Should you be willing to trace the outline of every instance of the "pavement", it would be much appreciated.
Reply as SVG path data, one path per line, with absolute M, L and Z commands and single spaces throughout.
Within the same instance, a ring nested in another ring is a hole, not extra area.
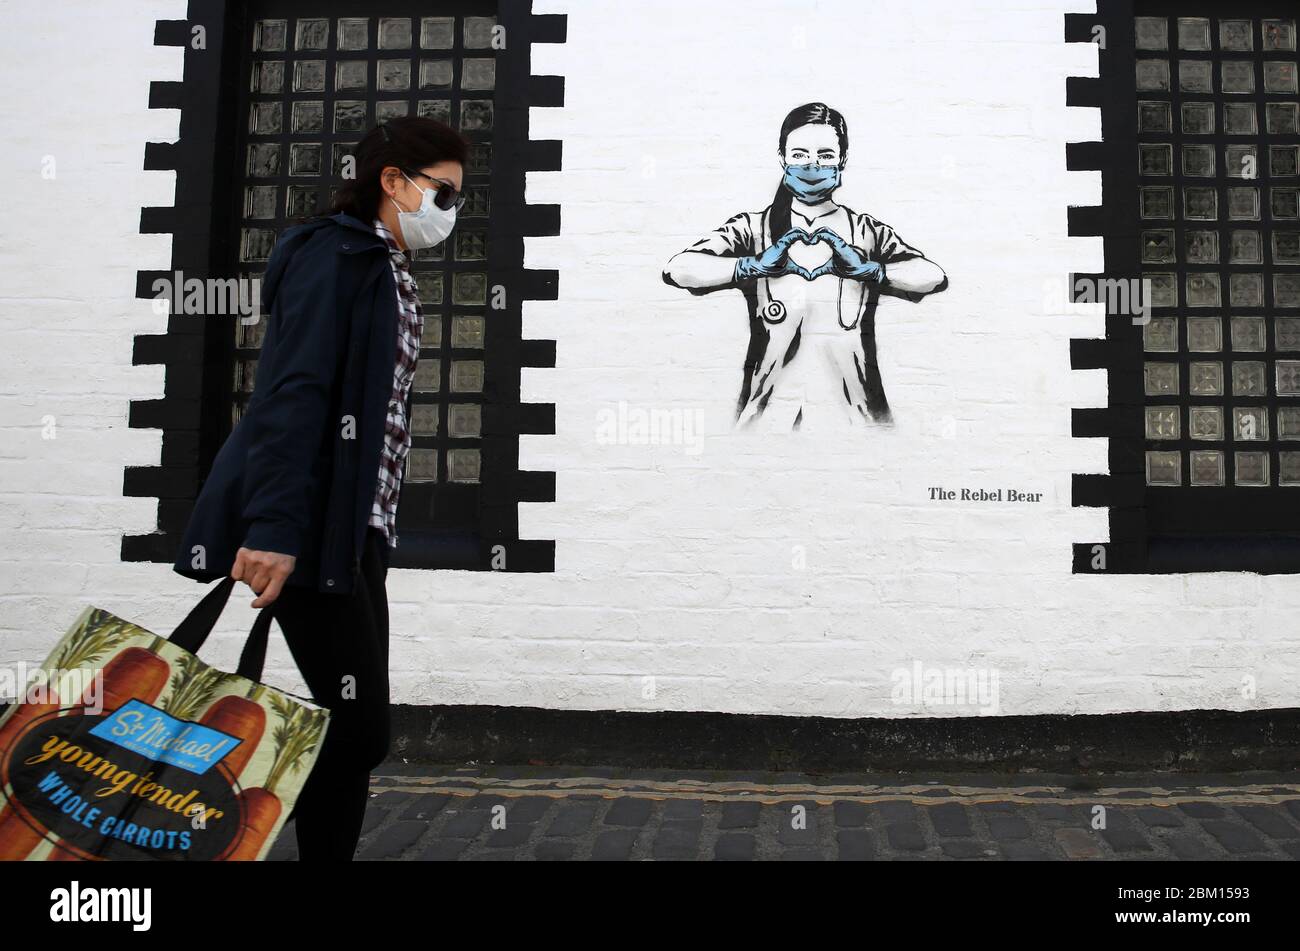
M 386 762 L 372 778 L 371 795 L 357 860 L 906 860 L 967 861 L 1290 860 L 1300 859 L 1300 773 L 1055 775 L 833 775 L 544 767 L 427 765 Z M 267 859 L 294 860 L 297 854 L 293 824 L 288 823 Z

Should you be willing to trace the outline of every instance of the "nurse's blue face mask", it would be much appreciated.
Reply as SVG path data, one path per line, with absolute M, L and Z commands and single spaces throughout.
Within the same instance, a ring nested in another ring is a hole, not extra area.
M 797 198 L 807 203 L 817 203 L 827 198 L 839 187 L 841 170 L 838 165 L 826 167 L 815 164 L 786 165 L 783 181 L 784 186 Z

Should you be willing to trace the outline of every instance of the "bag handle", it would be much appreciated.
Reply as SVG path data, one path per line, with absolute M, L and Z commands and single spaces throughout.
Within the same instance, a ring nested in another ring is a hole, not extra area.
M 168 639 L 172 643 L 196 655 L 211 633 L 227 603 L 235 585 L 235 579 L 226 577 L 209 591 L 179 624 Z M 269 606 L 260 611 L 252 627 L 241 653 L 237 674 L 255 682 L 261 682 L 273 609 Z

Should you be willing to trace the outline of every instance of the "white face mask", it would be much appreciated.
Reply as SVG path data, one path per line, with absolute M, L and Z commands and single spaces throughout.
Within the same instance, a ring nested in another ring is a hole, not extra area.
M 410 250 L 419 250 L 434 247 L 445 240 L 452 232 L 456 219 L 456 209 L 443 210 L 434 205 L 435 188 L 422 190 L 422 200 L 419 208 L 412 212 L 403 211 L 390 196 L 390 199 L 398 210 L 399 226 L 403 240 Z M 403 173 L 404 177 L 414 186 L 418 188 L 410 178 Z

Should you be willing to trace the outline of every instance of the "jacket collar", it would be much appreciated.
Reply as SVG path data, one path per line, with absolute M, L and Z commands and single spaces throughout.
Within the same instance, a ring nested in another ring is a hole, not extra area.
M 387 244 L 375 231 L 373 227 L 346 213 L 341 212 L 328 217 L 339 225 L 362 233 L 354 237 L 361 239 L 363 235 L 370 240 L 349 240 L 340 248 L 346 253 L 355 253 L 378 248 L 387 250 Z

